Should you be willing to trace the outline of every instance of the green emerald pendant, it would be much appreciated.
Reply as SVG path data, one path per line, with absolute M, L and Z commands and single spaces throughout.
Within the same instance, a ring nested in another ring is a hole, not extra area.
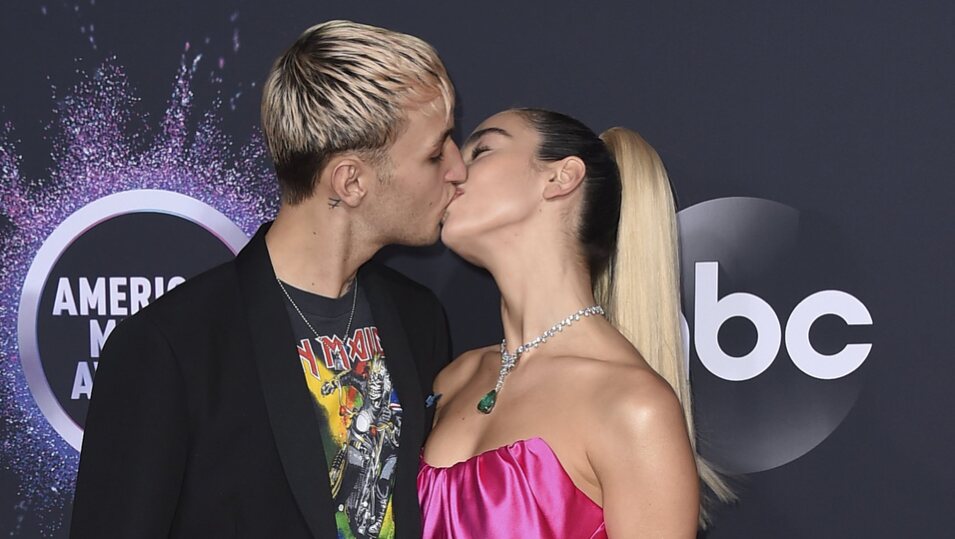
M 497 394 L 497 390 L 495 389 L 488 392 L 480 401 L 477 406 L 477 408 L 481 413 L 488 414 L 492 411 L 496 403 Z

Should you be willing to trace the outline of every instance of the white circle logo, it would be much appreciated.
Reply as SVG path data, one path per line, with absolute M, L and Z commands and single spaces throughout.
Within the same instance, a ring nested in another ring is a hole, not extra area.
M 41 411 L 57 432 L 74 448 L 81 448 L 85 418 L 100 351 L 116 324 L 190 277 L 230 258 L 249 240 L 239 227 L 211 206 L 182 194 L 159 190 L 134 190 L 114 194 L 94 201 L 72 214 L 59 225 L 41 246 L 27 274 L 21 295 L 18 322 L 19 351 L 26 380 Z
M 852 288 L 856 280 L 850 245 L 826 225 L 823 219 L 772 201 L 737 197 L 707 201 L 679 212 L 685 314 L 685 341 L 695 397 L 695 413 L 701 435 L 700 452 L 717 466 L 732 473 L 747 473 L 773 469 L 805 455 L 830 435 L 852 409 L 862 385 L 860 368 L 871 354 L 872 314 L 859 298 L 842 288 Z

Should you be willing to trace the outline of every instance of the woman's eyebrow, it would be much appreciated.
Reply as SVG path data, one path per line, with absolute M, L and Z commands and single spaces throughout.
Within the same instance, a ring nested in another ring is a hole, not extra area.
M 476 131 L 470 135 L 465 142 L 464 147 L 474 142 L 479 139 L 483 136 L 487 134 L 499 134 L 510 138 L 514 138 L 505 130 L 501 128 L 495 127 L 488 127 L 483 129 Z

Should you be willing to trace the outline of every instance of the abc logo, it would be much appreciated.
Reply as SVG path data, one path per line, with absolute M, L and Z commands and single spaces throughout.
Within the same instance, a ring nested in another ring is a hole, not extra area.
M 820 218 L 768 200 L 736 197 L 708 201 L 679 212 L 681 237 L 686 347 L 694 392 L 701 453 L 724 471 L 748 473 L 776 468 L 805 455 L 832 433 L 852 409 L 861 387 L 862 366 L 871 356 L 873 318 L 854 286 L 851 245 Z
M 756 377 L 769 367 L 778 355 L 782 341 L 782 330 L 778 316 L 767 302 L 755 294 L 737 292 L 718 297 L 719 262 L 697 262 L 695 266 L 694 333 L 695 351 L 701 363 L 713 374 L 727 381 L 742 381 Z M 872 344 L 849 344 L 836 354 L 824 354 L 815 349 L 810 341 L 810 329 L 817 320 L 826 315 L 837 316 L 849 325 L 872 325 L 872 317 L 863 303 L 849 293 L 835 290 L 827 290 L 814 293 L 802 300 L 790 314 L 785 331 L 786 349 L 791 360 L 804 374 L 826 380 L 840 378 L 853 372 L 866 360 Z M 756 343 L 750 352 L 741 357 L 732 357 L 721 349 L 718 338 L 720 327 L 732 317 L 741 317 L 752 323 L 756 331 Z

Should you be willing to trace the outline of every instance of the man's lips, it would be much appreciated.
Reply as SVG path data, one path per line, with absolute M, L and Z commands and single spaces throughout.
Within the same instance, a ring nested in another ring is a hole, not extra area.
M 445 207 L 445 210 L 442 217 L 441 222 L 442 226 L 447 218 L 448 214 L 448 210 L 449 210 L 452 203 L 459 197 L 463 194 L 463 190 L 457 186 Z

